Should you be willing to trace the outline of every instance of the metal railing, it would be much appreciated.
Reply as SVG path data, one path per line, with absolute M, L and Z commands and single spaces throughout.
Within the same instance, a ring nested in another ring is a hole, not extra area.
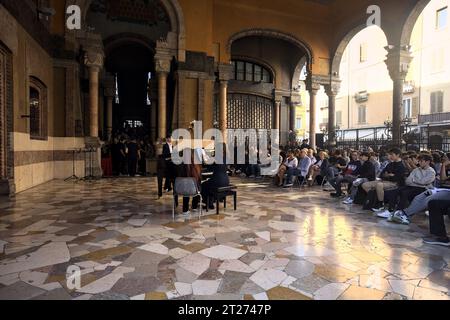
M 418 119 L 419 123 L 420 124 L 433 123 L 437 123 L 446 121 L 450 121 L 450 112 L 446 112 L 448 113 L 438 113 L 422 115 L 419 115 Z

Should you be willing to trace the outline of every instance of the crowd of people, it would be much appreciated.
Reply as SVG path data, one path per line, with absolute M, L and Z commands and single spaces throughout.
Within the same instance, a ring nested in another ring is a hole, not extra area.
M 291 188 L 297 181 L 300 185 L 311 186 L 315 183 L 324 187 L 324 191 L 333 191 L 329 196 L 341 199 L 344 205 L 362 205 L 365 210 L 371 211 L 379 217 L 393 223 L 409 225 L 412 217 L 422 212 L 428 213 L 430 222 L 430 235 L 424 238 L 424 243 L 446 246 L 450 246 L 450 241 L 447 235 L 443 216 L 450 214 L 450 154 L 438 151 L 433 152 L 427 151 L 418 152 L 414 151 L 403 152 L 397 148 L 375 152 L 370 148 L 365 151 L 336 149 L 329 153 L 326 149 L 316 152 L 305 143 L 300 147 L 293 149 L 288 147 L 281 154 L 283 158 L 282 164 L 274 178 L 274 182 L 278 187 Z
M 111 141 L 105 145 L 102 149 L 104 157 L 110 157 L 112 164 L 112 176 L 128 176 L 132 177 L 139 176 L 145 176 L 147 173 L 147 159 L 155 158 L 155 149 L 148 135 L 143 127 L 132 128 L 126 124 L 123 129 L 114 132 Z
M 371 148 L 363 151 L 349 149 L 317 150 L 310 147 L 307 139 L 301 145 L 291 142 L 284 148 L 280 148 L 280 166 L 274 174 L 274 184 L 281 188 L 292 188 L 296 182 L 302 186 L 311 187 L 315 184 L 324 187 L 324 191 L 332 191 L 330 197 L 341 199 L 344 205 L 362 205 L 364 210 L 371 211 L 379 217 L 393 223 L 409 225 L 413 216 L 425 211 L 429 214 L 430 228 L 430 235 L 424 238 L 425 243 L 450 247 L 450 243 L 445 226 L 444 216 L 450 213 L 450 154 L 438 151 L 414 151 L 402 152 L 399 148 L 381 149 L 376 152 Z M 171 137 L 167 137 L 162 154 L 158 158 L 158 170 L 165 179 L 164 189 L 167 193 L 173 190 L 176 177 L 195 177 L 204 202 L 211 190 L 230 185 L 228 176 L 235 174 L 250 178 L 262 179 L 262 171 L 264 167 L 261 163 L 257 149 L 253 146 L 246 145 L 245 164 L 225 165 L 216 164 L 210 167 L 211 178 L 203 182 L 202 177 L 203 166 L 197 163 L 206 163 L 204 150 L 192 150 L 191 155 L 200 159 L 177 167 L 171 161 L 173 149 Z M 114 175 L 146 175 L 145 159 L 156 156 L 155 150 L 145 137 L 139 136 L 137 131 L 129 131 L 116 135 L 110 147 L 112 158 Z M 183 215 L 190 215 L 189 198 L 184 198 L 183 203 Z M 198 199 L 194 198 L 191 210 L 196 211 L 200 205 Z M 250 156 L 255 156 L 258 160 L 256 164 L 249 163 Z M 215 205 L 211 202 L 204 205 L 213 209 Z M 157 195 L 162 196 L 162 182 Z

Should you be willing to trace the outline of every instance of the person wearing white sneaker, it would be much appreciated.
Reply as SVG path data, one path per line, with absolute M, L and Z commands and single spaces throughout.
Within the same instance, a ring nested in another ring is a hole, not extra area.
M 348 205 L 352 205 L 358 191 L 359 186 L 367 182 L 371 181 L 375 181 L 376 175 L 375 167 L 371 161 L 369 161 L 370 155 L 367 151 L 360 154 L 360 158 L 362 165 L 360 169 L 358 178 L 353 183 L 349 193 L 351 195 L 346 199 L 345 199 L 343 203 Z
M 376 190 L 379 205 L 374 212 L 384 212 L 386 208 L 384 206 L 385 195 L 385 191 L 395 189 L 400 186 L 404 185 L 405 177 L 405 172 L 406 168 L 403 164 L 401 157 L 401 150 L 397 148 L 393 148 L 389 153 L 389 158 L 391 162 L 387 166 L 380 175 L 381 181 L 376 181 L 364 183 L 362 187 L 366 193 L 368 193 L 373 190 Z
M 353 200 L 352 197 L 347 197 L 343 202 L 343 204 L 349 205 L 353 204 Z
M 397 210 L 397 211 L 391 214 L 388 218 L 388 222 L 398 223 L 401 224 L 405 225 L 409 225 L 410 223 L 409 217 L 405 214 L 403 210 Z
M 414 169 L 408 177 L 405 182 L 406 185 L 399 188 L 391 192 L 391 196 L 389 202 L 389 208 L 393 209 L 397 207 L 397 210 L 387 221 L 404 224 L 409 224 L 409 219 L 403 210 L 405 210 L 410 202 L 414 200 L 414 198 L 421 194 L 428 189 L 433 189 L 433 184 L 436 178 L 436 172 L 430 166 L 432 159 L 430 155 L 421 155 L 419 158 L 419 163 L 420 167 Z

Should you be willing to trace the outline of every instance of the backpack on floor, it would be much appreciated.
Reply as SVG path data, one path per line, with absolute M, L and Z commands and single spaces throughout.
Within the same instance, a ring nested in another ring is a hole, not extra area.
M 364 205 L 365 200 L 367 196 L 367 194 L 361 186 L 357 188 L 359 189 L 358 190 L 357 193 L 353 202 L 353 204 L 360 205 Z
M 364 201 L 363 208 L 363 210 L 370 210 L 376 206 L 378 202 L 378 198 L 377 195 L 376 190 L 371 190 L 367 195 Z

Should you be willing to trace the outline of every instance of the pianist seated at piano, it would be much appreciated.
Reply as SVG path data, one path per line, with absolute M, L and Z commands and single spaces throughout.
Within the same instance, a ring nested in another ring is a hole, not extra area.
M 206 204 L 206 200 L 208 195 L 212 193 L 215 189 L 226 187 L 230 185 L 227 163 L 226 165 L 226 144 L 223 144 L 223 163 L 215 163 L 207 167 L 208 173 L 206 176 L 208 179 L 202 182 L 201 191 L 202 197 L 205 204 L 208 205 L 209 209 L 214 209 L 214 203 L 216 199 L 210 198 L 210 203 Z

